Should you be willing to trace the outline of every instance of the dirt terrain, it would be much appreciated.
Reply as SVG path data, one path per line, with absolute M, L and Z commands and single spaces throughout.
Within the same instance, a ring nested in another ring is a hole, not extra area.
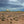
M 0 24 L 24 24 L 24 12 L 0 12 Z M 3 15 L 5 19 L 3 20 L 5 21 L 2 21 L 2 17 Z

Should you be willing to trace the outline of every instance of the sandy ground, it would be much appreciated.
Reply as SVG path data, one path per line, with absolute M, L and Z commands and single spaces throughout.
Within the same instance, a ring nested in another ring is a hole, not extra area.
M 21 20 L 17 21 L 13 20 L 12 23 L 13 24 L 24 24 L 24 20 Z M 1 21 L 0 19 L 0 24 L 10 24 L 9 21 L 5 20 L 6 21 Z

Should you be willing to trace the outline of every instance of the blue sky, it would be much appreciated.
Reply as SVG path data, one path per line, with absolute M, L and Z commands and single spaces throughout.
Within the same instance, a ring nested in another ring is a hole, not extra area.
M 24 0 L 0 0 L 0 11 L 6 11 L 6 9 L 10 10 L 11 11 L 24 11 Z

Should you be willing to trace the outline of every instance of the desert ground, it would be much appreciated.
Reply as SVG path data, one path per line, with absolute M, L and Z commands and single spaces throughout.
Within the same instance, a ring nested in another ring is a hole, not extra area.
M 24 24 L 24 12 L 20 12 L 22 11 L 18 12 L 0 12 L 0 24 Z

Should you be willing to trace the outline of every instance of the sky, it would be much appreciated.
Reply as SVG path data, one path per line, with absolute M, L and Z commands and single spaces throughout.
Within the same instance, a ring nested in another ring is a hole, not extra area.
M 6 11 L 7 9 L 11 11 L 24 11 L 24 0 L 0 0 L 0 11 Z

